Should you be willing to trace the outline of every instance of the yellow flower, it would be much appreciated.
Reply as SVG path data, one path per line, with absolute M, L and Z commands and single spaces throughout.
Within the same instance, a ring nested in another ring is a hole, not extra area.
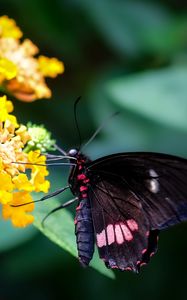
M 21 140 L 23 141 L 24 145 L 31 139 L 31 137 L 27 130 L 27 127 L 23 125 L 19 125 L 21 126 L 15 131 L 17 136 L 20 136 Z
M 7 16 L 4 16 L 0 17 L 0 37 L 11 37 L 17 39 L 18 39 L 22 37 L 22 33 L 20 29 L 16 25 L 15 21 Z
M 13 105 L 11 101 L 7 100 L 7 98 L 4 94 L 4 96 L 0 97 L 0 122 L 10 121 L 16 128 L 18 125 L 16 117 L 10 114 L 13 110 Z
M 2 204 L 6 204 L 11 202 L 13 197 L 12 193 L 10 192 L 8 192 L 4 190 L 0 190 L 0 203 Z
M 46 159 L 47 158 L 43 155 L 40 155 L 40 151 L 38 150 L 36 151 L 30 151 L 28 154 L 28 162 L 32 163 L 32 165 L 28 166 L 31 170 L 31 178 L 30 182 L 32 183 L 35 188 L 35 191 L 38 192 L 40 191 L 47 192 L 50 186 L 50 182 L 46 180 L 45 179 L 45 178 L 49 173 L 45 165 Z M 45 166 L 40 166 L 43 165 Z
M 18 205 L 30 202 L 32 202 L 32 198 L 30 194 L 29 193 L 24 191 L 25 192 L 17 192 L 13 193 L 13 197 L 11 202 L 7 204 L 3 205 L 2 212 L 3 217 L 4 219 L 8 219 L 11 218 L 13 225 L 17 227 L 24 227 L 32 223 L 34 219 L 34 217 L 30 214 L 28 214 L 28 212 L 32 212 L 34 208 L 34 203 L 33 203 L 26 205 L 17 207 L 13 207 L 10 205 Z
M 51 98 L 51 91 L 48 87 L 45 81 L 46 76 L 54 78 L 59 74 L 64 72 L 64 67 L 63 63 L 59 61 L 55 58 L 48 58 L 44 56 L 40 56 L 39 58 L 35 57 L 39 52 L 39 49 L 28 39 L 26 39 L 22 42 L 20 42 L 21 32 L 16 25 L 14 21 L 5 16 L 0 18 L 0 83 L 10 92 L 16 97 L 20 100 L 28 102 L 43 98 Z
M 4 171 L 8 174 L 12 176 L 19 174 L 19 172 L 24 172 L 25 170 L 25 165 L 18 164 L 12 163 L 17 161 L 25 163 L 27 162 L 27 154 L 22 151 L 22 149 L 24 146 L 24 144 L 20 136 L 17 136 L 14 131 L 11 126 L 7 127 L 6 126 L 6 125 L 8 121 L 6 121 L 4 126 L 0 129 L 0 148 L 1 168 L 1 172 Z
M 2 212 L 5 219 L 11 218 L 12 222 L 15 226 L 25 226 L 33 221 L 33 216 L 26 213 L 32 211 L 35 204 L 17 207 L 13 207 L 10 205 L 18 205 L 24 203 L 31 202 L 32 198 L 30 194 L 31 191 L 40 192 L 47 192 L 49 188 L 49 181 L 44 178 L 49 174 L 45 166 L 46 156 L 40 155 L 40 151 L 32 151 L 28 150 L 28 153 L 23 151 L 27 148 L 27 144 L 31 137 L 27 130 L 26 126 L 22 125 L 18 125 L 16 118 L 12 115 L 10 115 L 13 109 L 12 103 L 5 96 L 0 98 L 0 175 L 0 202 L 3 208 Z M 42 164 L 44 166 L 34 165 L 30 165 L 30 163 Z M 26 174 L 27 169 L 32 169 L 27 173 Z M 12 120 L 17 122 L 11 122 Z
M 10 175 L 5 172 L 2 171 L 0 174 L 0 190 L 6 189 L 4 190 L 12 191 L 13 187 L 13 185 L 12 180 Z
M 26 174 L 20 174 L 16 176 L 12 179 L 12 180 L 15 185 L 15 188 L 19 190 L 22 190 L 30 192 L 34 190 L 34 187 L 29 180 Z
M 0 82 L 2 82 L 4 80 L 10 80 L 14 78 L 17 74 L 17 67 L 14 63 L 9 60 L 5 58 L 0 58 Z
M 50 58 L 43 56 L 39 56 L 38 61 L 40 70 L 44 76 L 48 76 L 54 78 L 59 74 L 64 72 L 64 64 L 55 58 Z

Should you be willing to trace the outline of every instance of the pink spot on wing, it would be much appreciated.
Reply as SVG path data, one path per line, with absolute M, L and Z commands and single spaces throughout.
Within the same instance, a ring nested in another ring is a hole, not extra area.
M 118 244 L 122 244 L 124 241 L 122 230 L 121 231 L 120 225 L 116 224 L 118 225 L 115 225 L 115 230 L 116 240 Z
M 86 186 L 81 186 L 80 188 L 80 192 L 85 191 L 88 189 Z
M 127 226 L 123 223 L 120 224 L 124 235 L 125 240 L 129 241 L 133 239 L 133 236 L 131 232 Z
M 127 220 L 127 224 L 130 229 L 130 230 L 134 231 L 138 230 L 138 225 L 135 220 L 131 219 L 129 220 Z
M 109 245 L 113 243 L 114 243 L 115 239 L 114 230 L 114 228 L 112 224 L 109 224 L 107 227 L 106 231 L 107 233 L 107 240 Z
M 106 246 L 106 234 L 105 230 L 102 230 L 102 232 L 96 235 L 97 243 L 98 247 L 100 247 L 100 248 L 104 246 Z
M 134 231 L 138 230 L 138 225 L 136 221 L 132 219 L 128 219 L 130 220 L 127 220 L 127 224 L 130 229 L 130 230 Z
M 147 250 L 145 247 L 142 251 L 142 254 L 144 254 Z
M 83 169 L 82 168 L 82 165 L 79 165 L 79 170 Z
M 77 180 L 85 180 L 86 178 L 86 176 L 84 174 L 80 174 L 77 176 Z
M 112 264 L 111 269 L 117 269 L 120 268 L 116 265 L 113 265 Z

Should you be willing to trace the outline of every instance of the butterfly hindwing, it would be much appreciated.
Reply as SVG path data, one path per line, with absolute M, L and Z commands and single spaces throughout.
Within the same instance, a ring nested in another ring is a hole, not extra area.
M 142 213 L 141 204 L 129 190 L 125 189 L 123 185 L 115 182 L 115 186 L 112 180 L 107 181 L 103 179 L 97 183 L 96 186 L 89 194 L 91 205 L 93 222 L 94 226 L 96 242 L 99 250 L 99 254 L 109 268 L 117 268 L 123 270 L 131 270 L 138 271 L 140 265 L 143 261 L 143 256 L 148 247 L 149 227 L 147 220 Z M 124 211 L 124 200 L 126 209 Z M 122 194 L 126 198 L 121 198 Z

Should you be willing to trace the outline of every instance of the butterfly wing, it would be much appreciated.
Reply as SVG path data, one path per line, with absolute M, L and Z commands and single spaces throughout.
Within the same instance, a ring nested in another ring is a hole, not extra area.
M 128 269 L 138 271 L 140 265 L 148 262 L 151 255 L 157 250 L 157 239 L 159 231 L 170 226 L 187 219 L 187 160 L 173 156 L 163 154 L 149 153 L 128 153 L 126 154 L 117 154 L 109 156 L 96 160 L 89 164 L 88 169 L 90 173 L 92 183 L 89 193 L 92 209 L 92 213 L 95 230 L 96 238 L 100 256 L 109 268 L 118 268 L 122 270 Z

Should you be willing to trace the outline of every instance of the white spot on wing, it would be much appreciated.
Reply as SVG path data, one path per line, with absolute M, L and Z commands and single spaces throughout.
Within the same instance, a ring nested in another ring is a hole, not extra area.
M 151 169 L 149 171 L 149 175 L 153 178 L 151 179 L 147 179 L 146 181 L 146 185 L 150 192 L 154 193 L 158 193 L 159 189 L 158 175 L 155 170 Z M 155 179 L 156 178 L 158 179 Z
M 158 175 L 155 170 L 151 169 L 149 171 L 150 176 L 153 177 L 158 177 Z

